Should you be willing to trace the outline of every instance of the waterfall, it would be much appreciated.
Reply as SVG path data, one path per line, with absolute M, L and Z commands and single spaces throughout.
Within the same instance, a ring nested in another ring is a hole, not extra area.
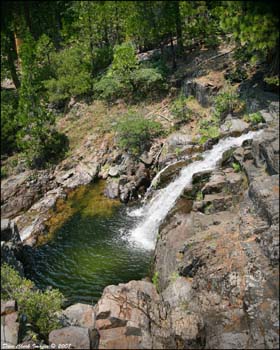
M 166 187 L 160 190 L 152 200 L 134 213 L 131 214 L 134 216 L 142 216 L 136 227 L 129 232 L 129 238 L 132 242 L 142 246 L 146 249 L 154 249 L 159 226 L 165 218 L 176 202 L 176 201 L 186 186 L 191 185 L 193 175 L 198 172 L 209 170 L 214 170 L 218 163 L 222 158 L 224 152 L 234 147 L 240 147 L 244 141 L 259 136 L 262 130 L 254 132 L 252 131 L 239 137 L 229 137 L 220 141 L 210 150 L 202 153 L 203 160 L 196 161 L 184 167 L 181 171 L 177 178 Z

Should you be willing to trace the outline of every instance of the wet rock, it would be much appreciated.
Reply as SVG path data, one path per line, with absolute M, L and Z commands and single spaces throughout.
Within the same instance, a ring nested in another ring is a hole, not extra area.
M 104 195 L 111 199 L 113 199 L 118 198 L 119 194 L 119 182 L 114 180 L 109 180 L 111 181 L 107 181 L 107 183 L 106 187 L 104 191 Z
M 237 136 L 249 130 L 249 124 L 246 122 L 240 119 L 233 118 L 232 116 L 228 116 L 225 120 L 224 124 L 221 125 L 220 130 L 222 134 Z
M 20 260 L 22 257 L 22 244 L 21 240 L 16 224 L 8 219 L 4 219 L 6 220 L 1 220 L 1 264 L 6 263 L 14 268 L 19 272 L 22 277 L 23 275 L 23 266 Z
M 59 349 L 64 344 L 66 347 L 66 344 L 71 344 L 71 348 L 76 349 L 91 349 L 91 345 L 90 332 L 88 328 L 72 326 L 68 327 L 66 327 L 56 330 L 51 331 L 49 335 L 49 343 L 53 349 L 54 348 Z

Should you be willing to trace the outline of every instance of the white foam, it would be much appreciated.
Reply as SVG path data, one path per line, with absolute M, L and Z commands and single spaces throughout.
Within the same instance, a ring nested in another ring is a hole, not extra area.
M 248 133 L 236 138 L 230 137 L 222 140 L 210 150 L 203 153 L 203 160 L 194 162 L 184 167 L 181 171 L 178 177 L 165 188 L 160 190 L 152 200 L 141 208 L 134 210 L 133 216 L 143 216 L 141 220 L 136 227 L 129 232 L 129 240 L 147 249 L 154 249 L 159 226 L 174 205 L 177 199 L 183 191 L 185 187 L 191 184 L 193 175 L 198 172 L 208 170 L 213 170 L 221 159 L 224 152 L 233 147 L 240 147 L 244 141 L 259 136 L 262 131 L 257 131 Z

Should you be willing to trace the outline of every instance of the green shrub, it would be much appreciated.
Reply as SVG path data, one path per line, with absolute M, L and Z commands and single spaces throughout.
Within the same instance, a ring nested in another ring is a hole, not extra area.
M 232 83 L 236 82 L 240 82 L 244 80 L 248 77 L 246 70 L 243 68 L 238 66 L 233 70 L 229 70 L 231 71 L 226 74 L 225 73 L 225 78 Z
M 171 107 L 171 112 L 175 117 L 177 119 L 180 121 L 184 122 L 188 121 L 190 117 L 190 113 L 188 109 L 186 104 L 187 100 L 185 96 L 182 94 L 181 94 L 172 102 Z
M 274 76 L 270 77 L 265 77 L 264 80 L 267 84 L 274 85 L 278 87 L 279 87 L 279 76 Z
M 62 294 L 57 290 L 48 290 L 44 292 L 37 290 L 31 281 L 21 277 L 14 269 L 4 263 L 1 267 L 1 291 L 3 299 L 15 299 L 17 302 L 20 314 L 26 316 L 28 321 L 35 327 L 42 336 L 47 337 L 49 332 L 59 327 L 59 323 L 55 313 L 61 310 L 63 299 Z
M 200 134 L 202 135 L 199 142 L 201 144 L 205 143 L 208 139 L 214 138 L 218 138 L 220 136 L 220 132 L 219 127 L 215 126 L 209 126 L 208 128 L 200 129 Z
M 157 291 L 159 291 L 159 273 L 160 272 L 156 271 L 153 276 L 152 278 L 152 282 L 155 286 Z
M 241 167 L 239 163 L 232 163 L 232 167 L 234 170 L 234 172 L 240 172 L 241 171 Z
M 124 43 L 114 48 L 114 55 L 112 64 L 105 75 L 100 80 L 94 84 L 94 90 L 98 97 L 107 101 L 112 102 L 118 98 L 122 97 L 127 99 L 143 97 L 154 92 L 158 92 L 160 90 L 164 90 L 166 87 L 162 74 L 155 68 L 148 68 L 143 65 L 139 65 L 137 58 L 135 49 L 133 45 L 128 43 Z
M 1 154 L 11 154 L 18 149 L 16 141 L 16 134 L 19 128 L 16 117 L 17 116 L 18 98 L 17 93 L 13 90 L 1 90 Z
M 144 151 L 149 147 L 153 139 L 161 134 L 162 130 L 161 124 L 157 122 L 145 119 L 141 115 L 129 113 L 119 120 L 116 126 L 117 135 L 118 139 L 118 143 L 121 148 L 126 149 L 132 154 L 136 156 L 140 155 Z
M 125 78 L 125 76 L 129 75 L 130 72 L 136 69 L 138 65 L 138 61 L 136 55 L 136 50 L 135 46 L 131 43 L 124 43 L 120 45 L 116 45 L 114 48 L 113 60 L 112 64 L 111 69 L 119 74 L 122 74 Z
M 145 96 L 149 93 L 157 92 L 166 88 L 166 84 L 164 84 L 164 80 L 162 74 L 159 72 L 154 68 L 140 68 L 135 70 L 132 72 L 131 77 L 132 83 L 136 89 L 137 93 L 142 95 Z
M 123 97 L 126 91 L 128 93 L 131 92 L 131 87 L 123 83 L 117 76 L 109 75 L 105 75 L 94 85 L 94 89 L 97 94 L 100 98 L 105 100 L 108 102 L 112 102 L 118 98 Z
M 89 60 L 87 56 L 83 53 L 82 48 L 74 47 L 67 48 L 59 52 L 52 54 L 52 60 L 54 65 L 55 77 L 44 82 L 44 84 L 48 92 L 49 100 L 52 102 L 64 101 L 68 99 L 72 96 L 82 95 L 90 92 L 91 88 L 91 84 Z
M 226 89 L 217 94 L 217 95 L 214 99 L 215 114 L 219 119 L 223 119 L 227 114 L 232 113 L 236 113 L 240 112 L 244 109 L 245 105 L 243 101 L 241 101 L 235 89 L 231 88 L 226 88 Z
M 260 112 L 255 112 L 257 113 L 253 113 L 251 114 L 245 115 L 243 119 L 247 122 L 249 122 L 255 125 L 260 123 L 263 122 L 264 122 L 264 120 Z
M 69 141 L 67 136 L 56 131 L 53 125 L 54 123 L 54 118 L 52 114 L 47 111 L 46 107 L 40 105 L 33 111 L 29 111 L 27 115 L 21 114 L 21 128 L 17 134 L 17 145 L 22 151 L 29 167 L 34 168 L 43 168 L 56 163 L 64 158 L 65 154 L 69 148 Z

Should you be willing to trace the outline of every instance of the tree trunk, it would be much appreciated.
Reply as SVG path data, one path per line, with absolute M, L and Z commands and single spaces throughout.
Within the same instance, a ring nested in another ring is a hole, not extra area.
M 170 39 L 172 54 L 172 68 L 175 70 L 177 66 L 176 61 L 176 55 L 174 47 L 172 35 L 171 35 Z
M 15 64 L 15 60 L 18 59 L 19 42 L 17 42 L 17 39 L 11 31 L 9 37 L 10 43 L 9 47 L 7 51 L 8 64 L 12 79 L 15 86 L 17 90 L 20 88 L 20 82 L 18 77 L 16 68 Z
M 178 51 L 179 55 L 182 55 L 183 51 L 183 47 L 182 32 L 181 14 L 180 13 L 179 1 L 175 1 L 177 2 L 174 2 L 175 10 L 176 28 L 177 42 Z
M 8 54 L 8 62 L 9 68 L 13 82 L 17 90 L 20 88 L 20 81 L 19 81 L 16 69 L 14 62 L 13 55 L 11 51 L 9 49 Z

